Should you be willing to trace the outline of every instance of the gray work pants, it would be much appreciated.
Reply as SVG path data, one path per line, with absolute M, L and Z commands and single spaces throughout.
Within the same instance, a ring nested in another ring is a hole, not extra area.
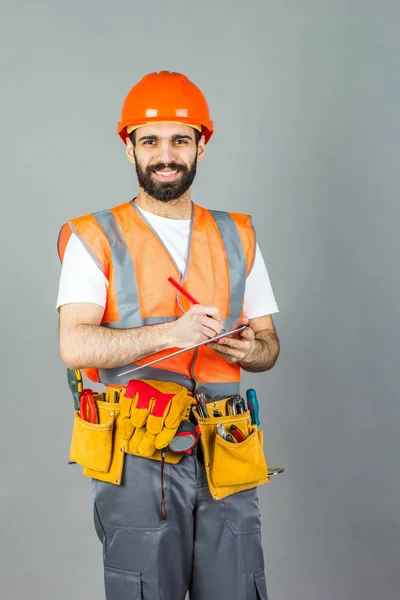
M 188 590 L 190 600 L 267 600 L 267 595 L 261 539 L 261 525 L 256 488 L 238 493 L 219 501 L 213 500 L 208 489 L 202 457 L 184 456 L 176 466 L 165 462 L 164 479 L 167 519 L 163 521 L 160 516 L 161 488 L 161 462 L 127 454 L 125 458 L 123 480 L 120 486 L 93 479 L 94 516 L 96 531 L 103 547 L 106 600 L 184 600 Z

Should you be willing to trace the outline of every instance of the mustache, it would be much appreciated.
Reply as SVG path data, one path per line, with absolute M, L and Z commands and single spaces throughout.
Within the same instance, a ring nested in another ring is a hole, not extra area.
M 176 163 L 172 162 L 174 163 L 159 163 L 155 165 L 148 167 L 148 171 L 153 172 L 159 171 L 164 169 L 168 169 L 176 171 L 182 171 L 187 170 L 185 165 L 180 164 Z

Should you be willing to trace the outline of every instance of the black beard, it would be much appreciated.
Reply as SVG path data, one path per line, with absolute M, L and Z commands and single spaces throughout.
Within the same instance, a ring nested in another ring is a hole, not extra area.
M 165 202 L 178 199 L 189 189 L 196 175 L 197 163 L 197 151 L 196 156 L 189 169 L 184 165 L 176 163 L 168 163 L 170 164 L 159 163 L 143 170 L 136 160 L 135 163 L 139 184 L 150 197 Z M 153 172 L 162 170 L 167 168 L 174 171 L 183 172 L 177 181 L 169 182 L 159 182 L 152 177 Z

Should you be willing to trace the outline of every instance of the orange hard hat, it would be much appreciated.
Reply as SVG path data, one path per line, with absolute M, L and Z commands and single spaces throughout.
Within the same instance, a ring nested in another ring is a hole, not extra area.
M 200 89 L 184 75 L 176 72 L 162 71 L 152 73 L 145 76 L 130 90 L 123 104 L 121 116 L 121 120 L 118 124 L 118 132 L 125 144 L 128 135 L 127 128 L 132 129 L 137 126 L 155 122 L 173 122 L 185 124 L 189 126 L 200 126 L 206 142 L 211 138 L 213 131 L 213 123 L 210 119 L 208 104 Z

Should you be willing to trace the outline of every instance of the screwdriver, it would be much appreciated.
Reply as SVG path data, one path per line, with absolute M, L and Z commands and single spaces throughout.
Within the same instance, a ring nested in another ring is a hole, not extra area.
M 248 389 L 246 392 L 247 401 L 249 410 L 251 415 L 251 423 L 260 426 L 259 413 L 259 407 L 256 392 L 254 389 Z

